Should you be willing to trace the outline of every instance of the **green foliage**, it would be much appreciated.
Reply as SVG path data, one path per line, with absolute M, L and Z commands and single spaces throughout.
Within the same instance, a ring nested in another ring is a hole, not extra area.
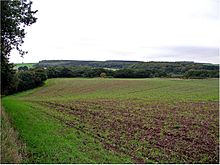
M 216 77 L 215 73 L 219 71 L 219 66 L 217 65 L 199 63 L 189 62 L 149 62 L 127 61 L 84 61 L 64 60 L 46 60 L 38 62 L 38 66 L 42 67 L 46 67 L 51 69 L 56 66 L 56 70 L 63 68 L 71 70 L 69 74 L 65 75 L 68 71 L 64 71 L 61 75 L 53 76 L 52 77 L 98 77 L 98 75 L 92 71 L 95 68 L 103 68 L 108 70 L 112 69 L 113 72 L 108 73 L 105 69 L 104 73 L 111 77 L 124 78 L 137 78 L 160 77 L 171 77 L 182 78 L 186 77 L 186 73 L 192 70 L 198 70 L 206 72 L 209 72 L 209 74 L 205 74 L 205 78 L 212 77 Z M 77 69 L 77 66 L 81 70 L 82 74 L 75 74 L 71 73 L 72 71 Z
M 23 40 L 25 36 L 25 29 L 24 31 L 25 26 L 29 26 L 34 23 L 38 20 L 34 17 L 34 14 L 38 11 L 32 11 L 31 7 L 32 3 L 31 1 L 21 0 L 8 0 L 6 1 L 1 1 L 1 94 L 9 94 L 13 91 L 15 83 L 15 77 L 14 79 L 15 73 L 15 71 L 13 71 L 13 65 L 9 63 L 9 58 L 11 50 L 15 49 L 23 56 L 26 52 L 19 47 L 23 44 Z
M 102 61 L 87 61 L 69 60 L 43 60 L 38 63 L 38 66 L 42 67 L 59 66 L 87 66 L 101 68 L 119 68 L 117 69 L 129 67 L 131 65 L 137 63 L 139 63 L 139 61 L 120 61 L 116 60 Z
M 21 71 L 27 71 L 28 69 L 28 67 L 26 66 L 22 66 L 18 67 L 18 70 Z
M 31 89 L 38 86 L 42 85 L 43 83 L 47 78 L 46 71 L 45 73 L 44 69 L 31 69 L 33 70 L 21 71 L 17 73 L 18 80 L 17 91 L 23 91 L 29 89 Z
M 34 17 L 34 14 L 38 11 L 32 11 L 31 7 L 32 3 L 31 1 L 21 0 L 23 1 L 15 0 L 10 0 L 6 1 L 1 1 L 1 50 L 4 57 L 9 56 L 10 51 L 14 48 L 18 50 L 21 55 L 24 55 L 26 52 L 22 50 L 21 49 L 20 47 L 24 41 L 23 40 L 25 36 L 25 29 L 24 31 L 25 26 L 29 26 L 32 24 L 36 22 L 37 18 Z
M 211 64 L 209 65 L 201 63 L 187 62 L 143 62 L 141 63 L 135 64 L 131 66 L 131 68 L 138 69 L 145 69 L 158 71 L 163 72 L 172 77 L 184 77 L 184 76 L 188 71 L 193 70 L 208 71 L 217 71 L 219 70 L 219 66 L 217 65 L 213 65 Z
M 89 77 L 91 78 L 96 77 L 100 77 L 100 74 L 104 73 L 107 77 L 124 78 L 140 78 L 159 77 L 166 77 L 167 75 L 166 73 L 158 71 L 153 71 L 141 69 L 121 69 L 113 70 L 101 68 L 85 67 L 77 67 L 59 66 L 55 66 L 53 67 L 49 67 L 46 69 L 48 77 L 48 78 L 65 77 Z
M 218 78 L 219 76 L 219 71 L 217 70 L 191 70 L 187 72 L 184 76 L 187 78 Z
M 158 77 L 167 77 L 167 74 L 164 72 L 152 70 L 140 69 L 119 69 L 121 70 L 116 70 L 114 76 L 114 77 L 119 78 L 143 78 Z
M 76 67 L 59 66 L 55 67 L 49 67 L 46 69 L 48 77 L 48 78 L 65 77 L 91 77 L 89 78 L 95 77 L 99 77 L 101 73 L 106 73 L 106 75 L 111 76 L 113 75 L 114 71 L 106 69 L 101 68 L 83 67 Z
M 15 75 L 15 70 L 13 69 L 14 65 L 10 63 L 9 64 L 8 58 L 4 56 L 1 53 L 1 93 L 2 95 L 9 94 L 13 93 L 16 89 L 17 83 L 17 79 Z

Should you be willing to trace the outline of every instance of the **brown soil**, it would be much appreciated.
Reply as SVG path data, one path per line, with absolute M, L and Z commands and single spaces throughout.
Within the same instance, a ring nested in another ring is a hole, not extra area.
M 174 163 L 219 163 L 219 112 L 218 113 L 219 106 L 218 102 L 204 102 L 194 103 L 190 102 L 174 103 L 173 104 L 153 103 L 149 104 L 145 103 L 137 103 L 133 101 L 123 101 L 123 102 L 112 100 L 97 100 L 95 101 L 76 101 L 65 104 L 45 101 L 43 102 L 38 102 L 39 104 L 50 107 L 50 108 L 66 114 L 75 116 L 78 120 L 66 121 L 62 118 L 58 118 L 69 127 L 73 127 L 88 133 L 100 141 L 105 148 L 118 152 L 124 153 L 131 156 L 137 163 L 147 163 L 149 159 L 155 162 Z

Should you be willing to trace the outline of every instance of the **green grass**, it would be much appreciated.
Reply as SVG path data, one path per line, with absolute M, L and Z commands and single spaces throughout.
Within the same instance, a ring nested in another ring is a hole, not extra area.
M 3 108 L 1 108 L 1 132 L 0 130 L 1 136 L 1 141 L 0 145 L 1 151 L 1 163 L 5 164 L 6 163 L 21 163 L 22 157 L 22 155 L 25 155 L 24 150 L 25 152 L 25 147 L 18 137 L 18 133 L 14 130 L 6 113 L 5 113 Z
M 7 111 L 13 119 L 13 123 L 15 127 L 19 132 L 21 137 L 26 144 L 27 148 L 28 155 L 23 163 L 75 163 L 73 162 L 82 163 L 94 163 L 98 162 L 102 163 L 106 163 L 110 162 L 114 163 L 125 162 L 129 163 L 131 160 L 125 156 L 121 156 L 113 153 L 102 148 L 99 142 L 94 141 L 94 139 L 85 133 L 70 128 L 66 128 L 63 124 L 52 118 L 43 112 L 41 107 L 37 105 L 16 100 L 8 98 L 4 98 L 3 105 L 7 110 Z M 85 149 L 88 152 L 84 152 Z
M 43 88 L 39 88 L 36 90 L 32 90 L 35 92 L 22 93 L 21 96 L 27 97 L 33 99 L 41 99 L 43 98 L 49 100 L 62 100 L 87 99 L 135 99 L 141 101 L 172 101 L 178 102 L 179 101 L 218 101 L 218 79 L 190 80 L 168 79 L 103 79 L 93 78 L 95 79 L 69 78 L 58 78 L 56 79 L 51 79 L 47 80 L 46 84 Z M 53 92 L 53 95 L 50 93 Z
M 30 69 L 31 68 L 33 68 L 36 63 L 16 63 L 14 67 L 14 69 L 19 69 L 17 68 L 26 66 Z
M 59 78 L 47 80 L 44 86 L 3 98 L 2 103 L 20 137 L 26 145 L 27 155 L 23 160 L 23 163 L 215 163 L 219 161 L 217 147 L 219 143 L 218 128 L 219 128 L 218 121 L 219 117 L 218 110 L 218 79 L 191 80 L 169 79 L 107 79 L 93 78 L 89 79 L 77 78 Z

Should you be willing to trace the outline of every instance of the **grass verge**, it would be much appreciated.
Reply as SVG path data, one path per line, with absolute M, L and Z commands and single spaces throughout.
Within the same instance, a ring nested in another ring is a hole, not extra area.
M 54 118 L 52 118 L 45 113 L 41 106 L 21 101 L 10 99 L 10 97 L 5 97 L 7 98 L 3 98 L 3 106 L 13 119 L 13 124 L 16 127 L 27 146 L 27 157 L 21 161 L 24 163 L 123 163 L 130 163 L 132 162 L 129 157 L 116 153 L 113 151 L 109 151 L 102 147 L 102 145 L 95 139 L 84 132 L 73 128 L 69 128 L 64 125 Z
M 21 163 L 22 161 L 22 155 L 25 155 L 25 145 L 19 140 L 18 133 L 15 131 L 10 122 L 10 120 L 6 113 L 5 113 L 3 108 L 1 108 L 1 146 L 1 163 Z

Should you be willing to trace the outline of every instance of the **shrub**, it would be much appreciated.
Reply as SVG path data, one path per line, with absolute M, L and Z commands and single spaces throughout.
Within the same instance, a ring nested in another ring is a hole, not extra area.
M 17 72 L 18 83 L 17 84 L 17 90 L 15 91 L 23 91 L 29 89 L 31 89 L 43 84 L 43 83 L 47 78 L 46 71 L 45 73 L 44 69 L 31 69 L 33 70 L 21 71 Z
M 100 75 L 101 78 L 106 78 L 107 77 L 106 73 L 103 73 L 103 71 Z

